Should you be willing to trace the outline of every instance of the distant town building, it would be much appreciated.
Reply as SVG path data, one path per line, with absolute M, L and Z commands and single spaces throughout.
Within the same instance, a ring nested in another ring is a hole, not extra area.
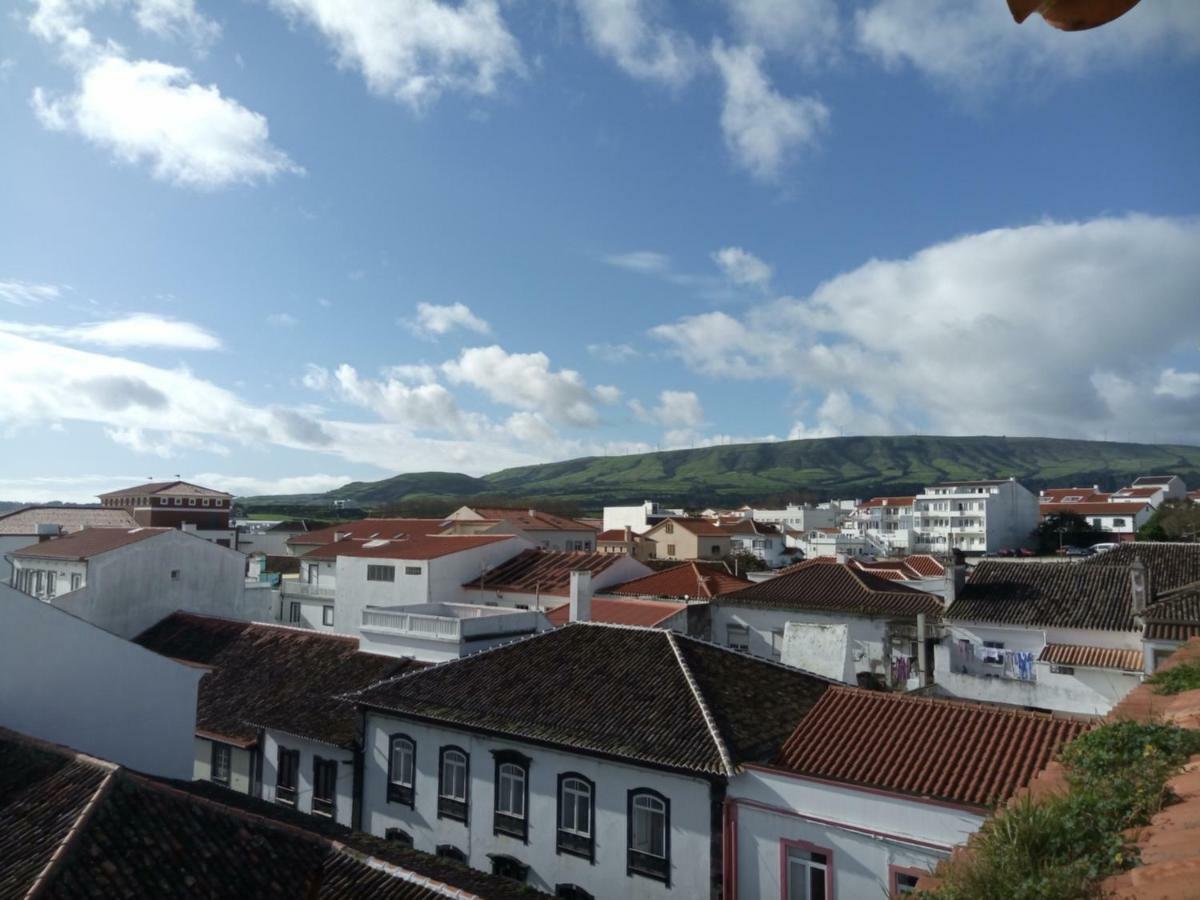
M 930 486 L 914 498 L 913 513 L 914 540 L 910 548 L 913 552 L 948 554 L 954 549 L 974 554 L 1028 546 L 1039 520 L 1039 499 L 1014 479 L 949 482 Z
M 142 527 L 164 527 L 191 530 L 201 537 L 226 547 L 236 548 L 236 529 L 232 528 L 230 520 L 233 495 L 182 481 L 152 482 L 99 495 L 102 507 L 125 510 Z
M 655 560 L 720 560 L 731 553 L 731 535 L 726 529 L 708 519 L 673 516 L 662 520 L 645 532 L 645 536 L 654 541 L 653 550 Z

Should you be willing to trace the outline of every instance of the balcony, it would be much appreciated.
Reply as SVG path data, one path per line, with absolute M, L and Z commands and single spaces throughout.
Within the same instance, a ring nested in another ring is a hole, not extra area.
M 331 587 L 322 587 L 300 582 L 283 580 L 280 585 L 280 589 L 283 596 L 298 599 L 310 599 L 333 600 L 336 596 L 336 590 Z
M 452 643 L 459 643 L 511 635 L 526 634 L 545 626 L 541 612 L 466 604 L 435 603 L 390 607 L 367 607 L 362 611 L 361 632 L 382 637 L 403 637 Z
M 962 646 L 962 641 L 954 641 L 949 648 L 950 652 L 949 657 L 952 672 L 976 677 L 1035 683 L 1037 679 L 1034 653 L 994 648 L 973 648 L 969 650 Z M 1021 657 L 1027 657 L 1023 666 Z
M 362 628 L 366 631 L 375 631 L 457 642 L 461 639 L 461 621 L 455 618 L 443 616 L 404 612 L 400 610 L 388 610 L 369 608 L 362 611 Z

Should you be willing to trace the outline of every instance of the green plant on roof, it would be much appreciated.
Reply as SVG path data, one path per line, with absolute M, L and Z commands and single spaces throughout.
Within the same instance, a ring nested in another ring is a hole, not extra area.
M 1200 689 L 1200 662 L 1188 662 L 1157 672 L 1148 678 L 1147 682 L 1154 685 L 1154 693 L 1162 695 L 1172 695 L 1192 690 Z

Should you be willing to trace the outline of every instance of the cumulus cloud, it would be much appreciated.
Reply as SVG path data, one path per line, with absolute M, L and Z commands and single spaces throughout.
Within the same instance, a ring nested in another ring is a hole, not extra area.
M 771 267 L 755 255 L 739 247 L 729 246 L 714 252 L 711 257 L 728 279 L 735 284 L 765 287 L 769 284 L 772 274 Z
M 283 312 L 269 314 L 265 319 L 270 326 L 281 328 L 288 328 L 295 327 L 300 321 L 292 314 Z
M 453 430 L 459 422 L 460 413 L 456 400 L 447 388 L 438 383 L 424 383 L 413 385 L 393 375 L 378 380 L 362 378 L 353 366 L 342 364 L 333 373 L 333 383 L 343 398 L 359 406 L 370 409 L 385 420 L 406 424 L 416 428 Z
M 632 400 L 629 405 L 637 418 L 644 422 L 674 429 L 694 429 L 703 423 L 704 416 L 701 402 L 696 392 L 686 391 L 665 390 L 660 392 L 658 405 L 648 409 L 638 400 Z
M 19 306 L 31 306 L 47 300 L 53 300 L 58 298 L 61 292 L 58 286 L 50 284 L 42 284 L 11 280 L 0 280 L 0 301 Z
M 1050 73 L 1078 75 L 1099 67 L 1119 66 L 1162 54 L 1195 55 L 1200 52 L 1200 19 L 1193 0 L 1162 0 L 1142 4 L 1106 27 L 1069 34 L 1047 26 L 1037 17 L 1016 28 L 1005 5 L 987 0 L 878 0 L 855 14 L 856 40 L 862 49 L 888 67 L 910 65 L 944 86 L 960 91 L 1019 82 L 1032 83 L 1037 77 Z
M 456 303 L 449 305 L 436 305 L 422 302 L 418 304 L 416 319 L 407 323 L 411 331 L 420 337 L 433 338 L 446 334 L 456 329 L 461 329 L 481 334 L 490 333 L 490 327 L 487 322 L 473 313 L 469 307 L 461 303 Z
M 594 393 L 600 402 L 610 405 L 619 402 L 621 395 L 621 390 L 615 386 L 609 385 L 597 385 L 594 389 Z
M 192 476 L 189 480 L 240 496 L 322 493 L 341 487 L 353 480 L 348 474 L 336 475 L 320 473 L 272 478 L 263 478 L 241 475 L 232 475 L 216 472 L 204 472 Z
M 830 116 L 828 108 L 818 99 L 811 97 L 788 98 L 776 91 L 762 68 L 763 51 L 755 46 L 727 47 L 718 40 L 713 43 L 711 54 L 723 81 L 724 95 L 720 124 L 726 145 L 735 162 L 760 181 L 776 181 L 784 168 L 802 148 L 813 145 L 827 128 Z
M 606 362 L 617 364 L 624 363 L 640 355 L 638 350 L 628 343 L 593 343 L 587 345 L 586 349 L 590 355 Z
M 458 4 L 436 0 L 272 0 L 273 7 L 292 18 L 305 21 L 317 28 L 333 46 L 340 66 L 359 70 L 372 92 L 401 101 L 418 110 L 448 91 L 490 96 L 503 76 L 524 72 L 519 45 L 505 24 L 497 0 L 464 0 Z
M 146 347 L 198 350 L 215 350 L 221 348 L 221 341 L 217 336 L 197 324 L 146 313 L 139 313 L 117 319 L 71 326 L 61 326 L 0 321 L 0 331 L 30 337 L 111 348 Z
M 637 250 L 605 257 L 605 262 L 612 266 L 644 274 L 659 274 L 671 271 L 670 258 L 664 254 L 655 251 Z
M 837 55 L 841 29 L 837 0 L 726 0 L 726 4 L 740 36 L 746 42 L 795 56 L 808 64 Z
M 441 370 L 452 383 L 469 385 L 481 391 L 497 402 L 520 409 L 541 412 L 551 421 L 578 426 L 591 426 L 597 424 L 599 418 L 594 404 L 596 398 L 579 373 L 569 369 L 551 370 L 549 358 L 543 353 L 509 353 L 497 344 L 492 346 L 463 349 L 458 358 L 442 364 Z
M 196 8 L 194 0 L 134 0 L 134 18 L 141 29 L 162 38 L 176 38 L 188 41 L 199 50 L 205 49 L 217 39 L 221 30 L 219 25 L 199 12 Z
M 737 318 L 720 311 L 687 317 L 652 330 L 692 368 L 717 377 L 782 379 L 801 391 L 826 391 L 826 404 L 801 423 L 797 433 L 870 430 L 1111 437 L 1155 434 L 1200 441 L 1200 393 L 1191 394 L 1193 366 L 1180 367 L 1178 353 L 1194 362 L 1200 334 L 1200 304 L 1195 303 L 1195 284 L 1200 283 L 1200 223 L 1194 220 L 1129 216 L 1068 223 L 1049 222 L 967 235 L 923 250 L 906 259 L 871 262 L 822 284 L 806 299 L 782 298 L 761 304 Z M 843 384 L 852 375 L 857 393 L 845 394 Z
M 644 0 L 576 0 L 587 37 L 597 51 L 611 59 L 626 73 L 636 78 L 678 87 L 690 80 L 697 70 L 699 56 L 691 39 L 685 35 L 653 21 L 649 3 Z

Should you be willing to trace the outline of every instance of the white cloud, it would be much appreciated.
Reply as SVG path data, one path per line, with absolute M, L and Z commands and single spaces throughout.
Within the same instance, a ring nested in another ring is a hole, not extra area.
M 669 256 L 655 251 L 639 250 L 620 254 L 616 254 L 605 257 L 605 262 L 612 266 L 644 274 L 662 274 L 670 271 L 671 267 Z
M 177 432 L 148 431 L 142 428 L 132 428 L 105 428 L 105 434 L 113 442 L 126 447 L 137 454 L 158 456 L 165 459 L 175 457 L 182 451 L 194 451 L 209 452 L 226 457 L 231 453 L 226 445 L 206 440 L 188 432 Z
M 686 391 L 665 390 L 659 393 L 659 404 L 652 408 L 647 408 L 637 399 L 630 401 L 630 407 L 639 420 L 673 429 L 694 429 L 703 423 L 704 416 L 701 402 L 696 392 Z
M 373 411 L 385 420 L 407 425 L 415 429 L 430 429 L 455 430 L 460 423 L 460 412 L 454 396 L 442 384 L 430 383 L 411 385 L 394 377 L 377 380 L 361 378 L 356 370 L 348 364 L 341 364 L 333 374 L 333 383 L 342 397 L 355 404 Z
M 687 317 L 654 330 L 691 368 L 718 377 L 781 379 L 799 391 L 824 391 L 826 400 L 815 416 L 802 420 L 797 433 L 932 430 L 940 432 L 1146 438 L 1152 435 L 1200 441 L 1200 394 L 1190 394 L 1200 338 L 1200 304 L 1195 303 L 1195 285 L 1200 282 L 1200 221 L 1129 216 L 1076 223 L 1049 222 L 968 235 L 923 250 L 906 259 L 871 262 L 822 284 L 806 299 L 782 298 L 759 305 L 738 318 L 719 312 Z M 854 377 L 855 396 L 844 393 L 845 378 Z
M 431 0 L 271 0 L 274 7 L 292 18 L 303 19 L 316 27 L 335 48 L 340 66 L 359 70 L 373 92 L 393 98 L 418 109 L 436 100 L 444 92 L 453 91 L 484 95 L 493 94 L 502 76 L 524 72 L 518 43 L 506 27 L 497 0 L 464 0 L 460 4 Z
M 737 285 L 748 285 L 765 288 L 769 284 L 772 274 L 772 269 L 768 264 L 753 254 L 739 247 L 729 246 L 714 252 L 711 257 L 728 279 Z
M 334 475 L 321 473 L 273 478 L 261 478 L 250 476 L 206 472 L 191 476 L 188 480 L 241 496 L 323 493 L 336 489 L 355 479 L 348 475 Z
M 291 328 L 299 324 L 299 320 L 293 315 L 285 312 L 278 312 L 267 315 L 266 320 L 269 325 L 279 328 Z
M 589 354 L 606 362 L 617 364 L 624 363 L 640 355 L 638 350 L 628 343 L 594 343 L 587 345 L 586 349 Z
M 1005 5 L 991 0 L 880 0 L 855 14 L 858 45 L 889 68 L 908 64 L 940 83 L 955 90 L 973 90 L 985 85 L 1011 88 L 1014 83 L 1040 92 L 1039 77 L 1052 73 L 1078 75 L 1095 68 L 1127 65 L 1135 61 L 1175 53 L 1193 55 L 1200 52 L 1200 20 L 1194 0 L 1159 0 L 1143 3 L 1112 23 L 1090 31 L 1066 33 L 1048 26 L 1037 16 L 1017 27 Z
M 596 398 L 578 372 L 565 369 L 552 371 L 548 357 L 543 353 L 509 353 L 500 346 L 493 346 L 463 349 L 458 358 L 442 364 L 442 371 L 452 383 L 471 385 L 496 401 L 523 410 L 540 412 L 551 421 L 579 426 L 597 425 L 598 417 L 594 404 Z
M 212 44 L 220 35 L 220 26 L 197 11 L 194 0 L 134 0 L 134 16 L 141 29 L 162 38 L 180 38 L 188 41 L 199 50 L 203 50 Z
M 111 348 L 138 347 L 154 347 L 197 350 L 216 350 L 222 346 L 218 337 L 200 326 L 189 322 L 165 318 L 154 314 L 140 313 L 116 319 L 73 326 L 42 325 L 0 321 L 0 331 L 29 337 Z
M 600 402 L 610 405 L 617 403 L 620 399 L 622 393 L 620 389 L 611 385 L 597 385 L 594 389 L 594 393 Z
M 59 286 L 48 284 L 41 284 L 17 281 L 8 281 L 0 280 L 0 300 L 17 306 L 27 306 L 58 298 L 61 292 Z
M 838 0 L 726 0 L 726 5 L 742 39 L 747 42 L 797 57 L 808 64 L 824 58 L 837 57 L 841 28 L 839 17 Z
M 800 149 L 812 145 L 827 128 L 830 116 L 829 110 L 820 100 L 810 97 L 788 98 L 777 92 L 762 69 L 763 52 L 755 46 L 727 47 L 715 40 L 711 52 L 724 84 L 724 97 L 720 123 L 726 146 L 736 162 L 759 181 L 774 181 Z
M 576 0 L 588 39 L 600 53 L 610 58 L 626 73 L 636 78 L 660 82 L 675 87 L 683 85 L 695 74 L 698 64 L 698 56 L 694 43 L 685 35 L 651 21 L 650 8 L 652 4 L 641 0 Z
M 449 305 L 436 305 L 422 302 L 418 304 L 416 320 L 406 323 L 412 332 L 421 337 L 432 338 L 446 334 L 455 329 L 462 329 L 481 334 L 490 333 L 490 327 L 487 322 L 473 313 L 469 307 L 461 303 L 456 303 Z

